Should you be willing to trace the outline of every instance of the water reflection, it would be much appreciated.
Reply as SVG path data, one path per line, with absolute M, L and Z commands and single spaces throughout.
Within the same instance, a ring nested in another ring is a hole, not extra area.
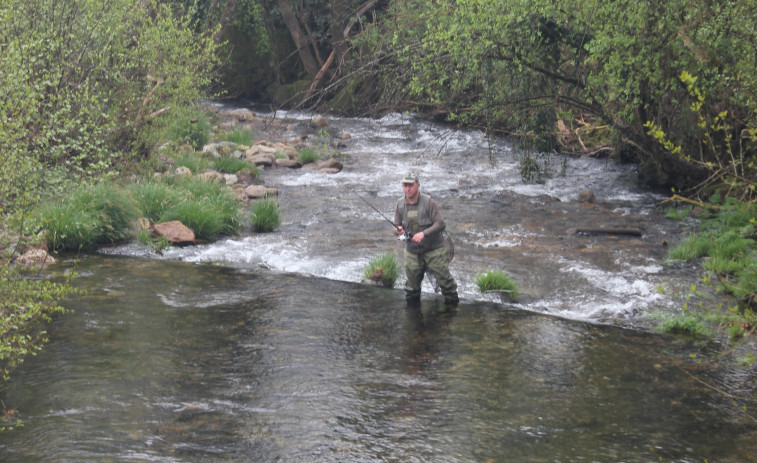
M 459 311 L 441 311 L 441 298 L 425 297 L 419 309 L 406 308 L 403 292 L 290 274 L 254 272 L 215 266 L 134 259 L 90 257 L 79 265 L 83 275 L 78 281 L 91 295 L 73 303 L 75 314 L 58 319 L 51 330 L 53 341 L 41 355 L 26 362 L 0 394 L 0 400 L 19 410 L 26 427 L 0 435 L 1 461 L 174 461 L 178 462 L 359 461 L 629 461 L 740 461 L 753 454 L 756 426 L 731 399 L 702 384 L 696 377 L 723 382 L 716 370 L 693 363 L 688 355 L 695 346 L 677 346 L 665 338 L 516 311 L 488 302 L 462 304 Z

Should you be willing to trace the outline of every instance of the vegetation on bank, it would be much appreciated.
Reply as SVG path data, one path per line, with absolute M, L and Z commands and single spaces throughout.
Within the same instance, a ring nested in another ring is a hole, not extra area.
M 138 213 L 133 197 L 105 182 L 119 183 L 118 179 L 143 170 L 151 172 L 156 162 L 151 154 L 169 132 L 183 127 L 187 130 L 173 137 L 176 146 L 183 143 L 202 144 L 208 119 L 198 118 L 197 123 L 186 123 L 197 117 L 195 103 L 209 96 L 213 72 L 219 63 L 213 29 L 198 33 L 191 28 L 191 17 L 171 7 L 170 3 L 155 1 L 113 0 L 105 3 L 92 0 L 49 2 L 43 0 L 9 0 L 0 2 L 0 218 L 2 243 L 0 260 L 0 368 L 4 377 L 28 355 L 35 353 L 45 341 L 44 326 L 53 315 L 65 312 L 59 302 L 73 290 L 67 279 L 31 278 L 27 271 L 13 265 L 15 251 L 24 237 L 34 237 L 36 229 L 50 228 L 45 237 L 54 249 L 71 249 L 117 240 L 129 233 L 127 224 Z M 70 205 L 51 200 L 76 190 Z M 34 245 L 33 238 L 24 238 L 23 247 Z
M 733 342 L 755 333 L 757 326 L 757 204 L 715 196 L 695 208 L 701 225 L 668 253 L 672 261 L 698 262 L 704 272 L 698 285 L 693 285 L 683 297 L 683 309 L 680 315 L 668 317 L 660 323 L 659 330 L 666 332 L 687 332 L 697 335 L 714 336 L 724 332 Z M 713 307 L 704 296 L 709 291 L 719 292 L 733 297 L 733 305 Z M 686 214 L 679 212 L 671 215 L 683 220 Z M 686 207 L 686 212 L 692 213 L 693 207 Z M 749 361 L 757 360 L 753 353 Z

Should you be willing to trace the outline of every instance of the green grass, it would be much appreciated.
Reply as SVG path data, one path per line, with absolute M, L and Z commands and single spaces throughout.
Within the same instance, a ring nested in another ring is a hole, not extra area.
M 665 217 L 674 220 L 681 221 L 687 218 L 691 214 L 692 208 L 690 207 L 685 207 L 681 209 L 675 208 L 669 208 L 666 213 Z
M 225 133 L 220 137 L 222 141 L 227 141 L 239 144 L 239 145 L 250 146 L 254 143 L 254 133 L 252 130 L 235 128 L 230 132 Z
M 475 283 L 481 293 L 491 292 L 503 292 L 507 293 L 511 299 L 516 300 L 519 298 L 519 294 L 517 286 L 510 278 L 507 274 L 501 271 L 496 271 L 488 270 L 484 273 L 476 276 Z
M 153 222 L 160 221 L 167 209 L 180 201 L 181 196 L 181 192 L 162 181 L 152 179 L 132 184 L 128 188 L 137 203 L 137 207 L 142 211 L 143 216 Z
M 194 174 L 198 174 L 204 172 L 211 165 L 209 160 L 197 154 L 184 154 L 176 157 L 174 160 L 175 167 L 186 167 Z
M 116 243 L 132 236 L 131 223 L 139 217 L 139 212 L 133 199 L 124 191 L 113 186 L 102 184 L 101 185 L 80 187 L 67 196 L 59 200 L 46 202 L 39 210 L 38 214 L 42 228 L 46 230 L 45 239 L 49 248 L 56 251 L 72 251 L 91 248 L 99 244 Z
M 257 168 L 245 160 L 239 159 L 229 156 L 222 156 L 213 158 L 212 163 L 214 169 L 220 172 L 230 174 L 234 174 L 244 169 L 248 169 L 255 172 L 257 176 Z
M 400 274 L 400 267 L 396 256 L 392 254 L 385 254 L 385 255 L 374 257 L 365 268 L 363 272 L 363 280 L 371 280 L 376 282 L 387 288 L 393 288 Z
M 314 149 L 310 148 L 304 148 L 299 152 L 298 157 L 300 163 L 302 164 L 313 163 L 317 162 L 320 158 L 320 156 Z
M 220 234 L 232 234 L 238 231 L 241 226 L 241 209 L 237 200 L 229 189 L 224 185 L 206 181 L 201 178 L 193 177 L 174 177 L 167 180 L 169 185 L 180 190 L 181 194 L 180 202 L 174 205 L 163 214 L 160 221 L 178 220 L 193 230 L 198 239 L 208 239 Z
M 662 322 L 656 328 L 657 331 L 668 334 L 689 334 L 694 336 L 711 337 L 712 333 L 705 325 L 704 321 L 698 317 L 690 315 L 678 315 Z
M 256 201 L 252 208 L 251 217 L 251 221 L 258 231 L 268 232 L 273 230 L 281 224 L 280 212 L 278 203 L 275 199 L 269 198 L 264 198 Z

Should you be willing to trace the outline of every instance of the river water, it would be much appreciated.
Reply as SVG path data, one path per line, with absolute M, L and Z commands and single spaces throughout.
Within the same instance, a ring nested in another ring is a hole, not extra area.
M 651 333 L 648 313 L 680 310 L 673 293 L 697 281 L 691 268 L 664 263 L 665 254 L 689 224 L 665 220 L 656 205 L 663 197 L 635 186 L 633 168 L 591 159 L 554 160 L 556 174 L 544 184 L 530 185 L 520 181 L 516 152 L 504 141 L 489 142 L 477 131 L 454 131 L 404 115 L 391 115 L 379 120 L 329 119 L 331 135 L 351 134 L 339 149 L 345 168 L 340 174 L 321 174 L 303 169 L 267 169 L 263 181 L 278 190 L 284 223 L 274 233 L 259 234 L 248 228 L 239 236 L 156 255 L 133 244 L 80 257 L 76 282 L 88 295 L 65 303 L 75 311 L 54 321 L 45 351 L 23 363 L 0 393 L 1 400 L 25 426 L 0 433 L 0 462 L 103 462 L 126 461 L 205 462 L 311 461 L 344 462 L 650 462 L 747 462 L 757 458 L 757 426 L 753 374 L 716 356 L 718 347 Z M 419 310 L 405 307 L 403 292 L 359 284 L 361 270 L 374 255 L 402 251 L 388 224 L 354 194 L 359 193 L 390 217 L 402 176 L 408 169 L 420 173 L 422 188 L 440 202 L 457 251 L 450 267 L 460 287 L 460 309 L 442 311 L 442 298 L 427 287 Z M 517 304 L 477 292 L 474 277 L 487 269 L 505 270 L 524 294 Z M 642 237 L 569 235 L 567 229 L 599 225 L 644 227 Z M 278 136 L 285 138 L 307 134 L 310 115 L 291 114 Z M 596 205 L 580 204 L 575 197 L 587 187 L 599 198 Z

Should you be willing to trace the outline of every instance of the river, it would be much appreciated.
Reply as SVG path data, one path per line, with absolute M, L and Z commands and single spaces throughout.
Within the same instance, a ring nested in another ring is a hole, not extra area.
M 554 174 L 541 185 L 521 182 L 517 151 L 506 142 L 396 114 L 378 120 L 328 118 L 331 135 L 351 134 L 339 149 L 344 168 L 339 174 L 321 174 L 304 169 L 270 169 L 263 174 L 266 185 L 278 188 L 283 222 L 273 233 L 256 233 L 249 226 L 238 236 L 158 254 L 137 245 L 118 246 L 57 265 L 61 268 L 75 267 L 87 296 L 65 302 L 75 312 L 54 320 L 46 349 L 23 364 L 0 392 L 0 399 L 25 426 L 0 433 L 0 460 L 12 462 L 227 462 L 287 461 L 404 462 L 650 462 L 747 462 L 757 457 L 757 429 L 753 374 L 718 357 L 718 346 L 657 335 L 649 314 L 681 310 L 676 293 L 697 281 L 692 267 L 665 263 L 665 255 L 692 223 L 667 220 L 658 204 L 664 197 L 636 185 L 634 167 L 593 159 L 553 158 Z M 407 309 L 402 292 L 359 283 L 363 268 L 373 256 L 402 250 L 386 221 L 354 195 L 358 192 L 388 216 L 401 192 L 398 181 L 407 170 L 421 175 L 421 188 L 439 201 L 456 248 L 451 270 L 460 285 L 460 310 L 442 311 L 442 298 L 427 286 L 420 309 Z M 475 276 L 489 268 L 508 272 L 524 294 L 516 303 L 476 291 Z M 567 229 L 586 226 L 643 227 L 642 237 L 572 235 Z M 281 138 L 320 134 L 309 127 L 311 115 L 285 112 Z M 597 204 L 580 204 L 577 193 L 588 188 L 597 195 Z

